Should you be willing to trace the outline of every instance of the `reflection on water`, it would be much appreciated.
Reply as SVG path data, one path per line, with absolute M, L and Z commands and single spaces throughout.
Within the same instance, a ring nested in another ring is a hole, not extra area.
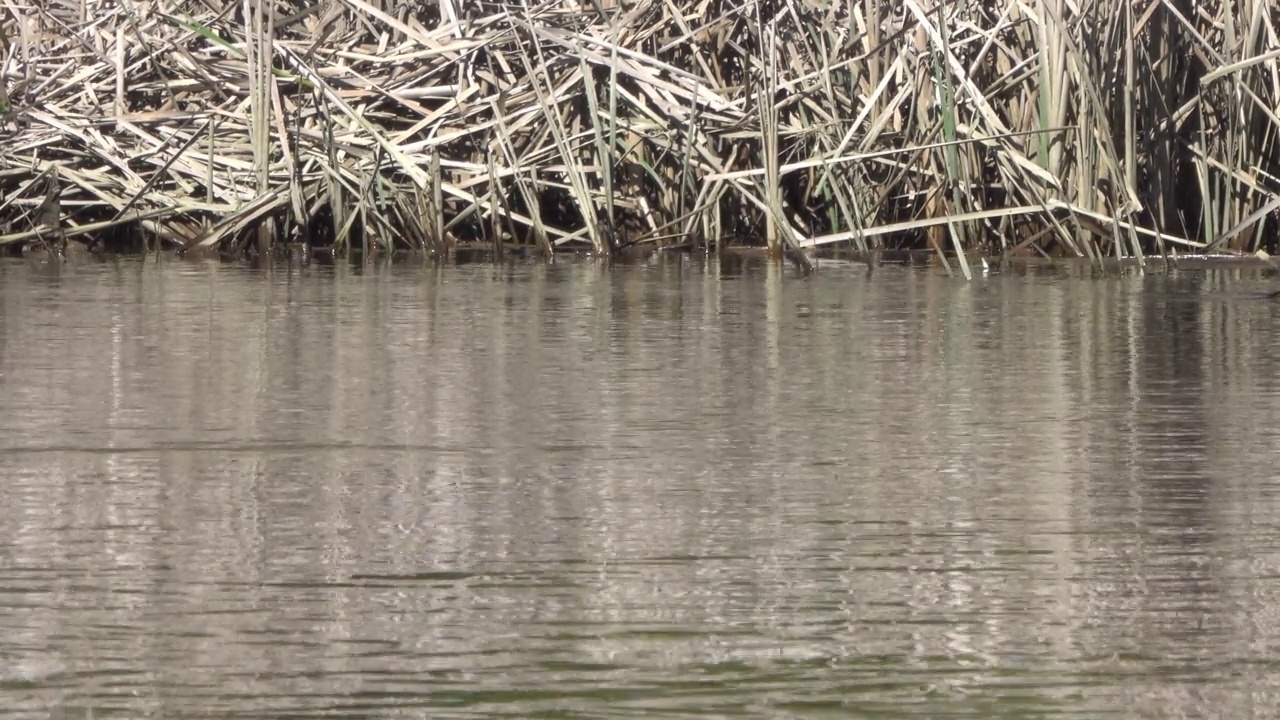
M 190 262 L 92 264 L 53 271 L 18 262 L 0 264 L 0 686 L 0 718 L 497 717 L 1269 717 L 1280 704 L 1280 481 L 1274 469 L 1280 413 L 1280 305 L 1242 296 L 1267 282 L 1242 270 L 1097 277 L 1073 272 L 1015 272 L 963 283 L 927 270 L 830 265 L 808 280 L 769 266 L 730 267 L 674 259 L 609 269 L 590 264 L 256 270 Z

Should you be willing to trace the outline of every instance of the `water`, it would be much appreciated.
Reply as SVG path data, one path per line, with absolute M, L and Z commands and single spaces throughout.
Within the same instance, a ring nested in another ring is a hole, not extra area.
M 1098 278 L 1076 271 L 1019 271 L 963 283 L 927 269 L 830 265 L 810 280 L 768 266 L 710 266 L 674 260 L 605 269 L 591 264 L 254 270 L 212 263 L 124 261 L 53 268 L 12 260 L 0 266 L 0 718 L 735 718 L 1269 717 L 1280 704 L 1280 439 L 1280 305 L 1247 296 L 1270 285 L 1256 270 L 1195 270 Z

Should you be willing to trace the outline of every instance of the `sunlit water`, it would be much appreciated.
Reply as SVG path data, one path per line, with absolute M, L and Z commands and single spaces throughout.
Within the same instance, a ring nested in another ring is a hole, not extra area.
M 54 268 L 23 261 L 0 262 L 0 717 L 9 718 L 610 718 L 1273 717 L 1280 702 L 1280 305 L 1247 295 L 1271 287 L 1256 271 L 1147 273 L 1010 272 L 965 283 L 934 270 L 830 264 L 807 280 L 786 269 L 671 260 L 608 269 L 589 263 L 254 270 L 212 263 L 119 261 Z

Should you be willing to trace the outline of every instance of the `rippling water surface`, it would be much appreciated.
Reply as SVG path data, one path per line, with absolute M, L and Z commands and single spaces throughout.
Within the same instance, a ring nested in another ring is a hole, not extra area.
M 252 270 L 209 263 L 124 261 L 56 267 L 0 262 L 0 718 L 610 718 L 1273 717 L 1280 702 L 1280 305 L 1247 297 L 1268 279 L 1226 270 L 1099 276 L 1076 272 L 1016 271 L 964 283 L 930 270 L 830 264 L 809 280 L 772 267 L 666 261 L 607 269 L 591 264 Z

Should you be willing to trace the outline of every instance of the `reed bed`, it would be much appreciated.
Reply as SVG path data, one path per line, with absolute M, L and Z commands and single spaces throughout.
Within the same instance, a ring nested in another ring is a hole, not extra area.
M 1150 253 L 1274 250 L 1280 183 L 1277 177 L 1280 80 L 1278 13 L 1271 0 L 1099 0 L 1085 4 L 1058 0 L 509 0 L 15 0 L 0 8 L 0 246 L 131 239 L 234 254 L 272 253 L 301 245 L 367 253 L 410 249 L 442 254 L 461 243 L 490 243 L 496 252 L 586 249 L 604 256 L 635 245 L 715 249 L 733 243 L 760 243 L 805 265 L 808 248 L 930 247 L 967 276 L 966 252 L 1141 258 Z

